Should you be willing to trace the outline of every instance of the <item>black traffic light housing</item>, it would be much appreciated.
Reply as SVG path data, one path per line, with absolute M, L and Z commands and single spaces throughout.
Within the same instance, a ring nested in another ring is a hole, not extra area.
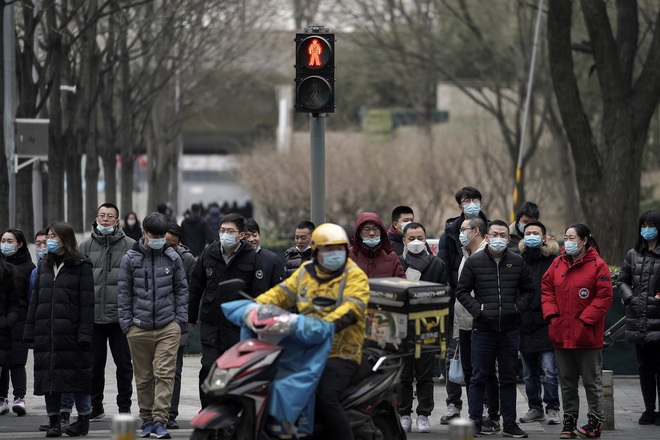
M 296 62 L 295 66 L 296 72 L 295 85 L 296 97 L 295 108 L 297 113 L 334 113 L 335 65 L 334 45 L 336 40 L 334 34 L 329 32 L 326 28 L 313 26 L 305 29 L 305 33 L 297 33 L 295 38 L 296 52 Z

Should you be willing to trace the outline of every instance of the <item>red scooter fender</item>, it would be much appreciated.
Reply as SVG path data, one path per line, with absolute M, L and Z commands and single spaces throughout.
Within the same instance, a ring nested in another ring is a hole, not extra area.
M 234 430 L 238 423 L 241 409 L 238 405 L 224 404 L 211 404 L 200 411 L 191 421 L 191 427 L 195 429 L 204 430 Z

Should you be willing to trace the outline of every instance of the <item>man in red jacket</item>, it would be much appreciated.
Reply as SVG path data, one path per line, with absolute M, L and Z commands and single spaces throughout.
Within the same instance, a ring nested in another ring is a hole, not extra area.
M 370 278 L 399 277 L 406 278 L 400 261 L 397 255 L 393 250 L 383 223 L 377 214 L 373 212 L 365 212 L 359 216 L 355 226 L 353 244 L 349 250 L 349 255 L 366 274 Z

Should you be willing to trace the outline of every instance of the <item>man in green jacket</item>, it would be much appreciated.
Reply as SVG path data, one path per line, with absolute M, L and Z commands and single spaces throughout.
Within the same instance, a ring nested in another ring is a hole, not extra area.
M 89 257 L 93 265 L 95 292 L 94 327 L 92 346 L 92 411 L 89 421 L 101 419 L 105 416 L 103 403 L 108 343 L 116 366 L 117 392 L 117 402 L 119 413 L 130 413 L 131 405 L 133 371 L 130 351 L 127 339 L 119 324 L 117 300 L 117 287 L 120 264 L 125 253 L 134 246 L 135 241 L 124 234 L 119 222 L 119 210 L 113 203 L 104 203 L 98 207 L 96 220 L 92 223 L 92 236 L 80 245 L 81 252 Z

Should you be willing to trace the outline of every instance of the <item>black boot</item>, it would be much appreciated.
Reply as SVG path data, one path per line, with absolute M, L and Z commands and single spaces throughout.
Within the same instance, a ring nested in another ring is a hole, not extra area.
M 89 425 L 90 415 L 79 415 L 76 421 L 69 426 L 65 431 L 66 434 L 70 436 L 84 436 L 88 434 L 89 430 Z
M 46 433 L 46 437 L 59 437 L 62 435 L 61 430 L 60 418 L 59 414 L 54 416 L 49 416 L 49 427 Z
M 69 426 L 70 422 L 70 412 L 61 412 L 60 415 L 60 422 L 61 428 L 62 430 L 66 430 Z

